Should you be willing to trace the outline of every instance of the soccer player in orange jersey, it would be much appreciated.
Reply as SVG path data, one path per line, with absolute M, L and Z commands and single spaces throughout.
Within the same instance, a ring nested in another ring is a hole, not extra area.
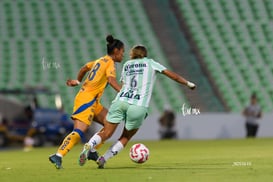
M 89 62 L 82 67 L 79 72 L 76 80 L 69 79 L 66 83 L 69 86 L 76 86 L 80 84 L 83 78 L 88 71 L 89 73 L 87 77 L 75 98 L 74 102 L 73 113 L 71 117 L 74 121 L 74 129 L 71 133 L 67 135 L 58 149 L 57 153 L 50 156 L 49 159 L 55 166 L 58 169 L 62 168 L 62 159 L 73 147 L 76 144 L 83 138 L 86 131 L 91 124 L 93 120 L 103 125 L 108 110 L 100 104 L 100 99 L 102 95 L 107 84 L 111 85 L 116 91 L 120 90 L 121 86 L 117 83 L 116 78 L 115 62 L 121 62 L 123 58 L 124 52 L 124 44 L 121 40 L 115 39 L 112 35 L 108 35 L 106 39 L 108 43 L 107 46 L 107 55 L 104 56 L 94 61 Z M 98 156 L 95 150 L 94 153 L 90 152 L 89 160 L 97 160 Z

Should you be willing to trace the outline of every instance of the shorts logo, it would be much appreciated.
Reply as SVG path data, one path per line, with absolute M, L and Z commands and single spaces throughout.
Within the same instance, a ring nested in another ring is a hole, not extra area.
M 91 121 L 93 120 L 93 115 L 89 115 L 88 120 Z

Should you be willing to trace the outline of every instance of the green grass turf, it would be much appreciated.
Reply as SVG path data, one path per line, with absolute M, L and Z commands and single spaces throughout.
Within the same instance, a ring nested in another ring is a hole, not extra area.
M 131 142 L 119 155 L 109 160 L 104 169 L 97 169 L 95 163 L 90 161 L 83 167 L 78 166 L 77 161 L 82 145 L 78 145 L 64 158 L 63 163 L 64 169 L 58 171 L 48 160 L 48 156 L 56 151 L 57 147 L 37 148 L 29 152 L 24 152 L 21 150 L 5 150 L 0 152 L 0 182 L 10 182 L 14 181 L 23 182 L 49 182 L 53 181 L 60 182 L 93 182 L 121 182 L 125 181 L 133 182 L 135 181 L 142 182 L 146 181 L 151 182 L 168 182 L 197 181 L 201 182 L 248 181 L 259 181 L 264 182 L 273 180 L 273 138 L 264 138 L 262 139 L 243 139 L 231 140 L 171 141 L 140 141 L 150 148 L 150 158 L 145 164 L 136 164 L 131 161 L 128 156 L 129 148 L 135 142 Z M 110 143 L 106 143 L 99 151 L 104 151 L 109 147 Z

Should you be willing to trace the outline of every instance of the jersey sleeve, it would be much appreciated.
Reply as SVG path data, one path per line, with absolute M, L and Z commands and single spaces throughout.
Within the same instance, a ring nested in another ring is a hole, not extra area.
M 109 61 L 108 65 L 107 63 L 106 73 L 106 77 L 112 77 L 116 78 L 116 71 L 114 63 L 115 62 Z
M 125 70 L 126 63 L 125 63 L 122 68 L 121 77 L 120 75 L 120 80 L 118 81 L 123 82 L 124 82 L 124 81 L 125 77 L 124 79 L 125 72 L 124 74 Z
M 91 61 L 85 64 L 85 66 L 90 70 L 93 66 L 95 62 L 96 61 Z
M 161 73 L 162 71 L 168 69 L 166 67 L 157 62 L 153 60 L 151 60 L 152 65 L 151 63 L 153 69 Z

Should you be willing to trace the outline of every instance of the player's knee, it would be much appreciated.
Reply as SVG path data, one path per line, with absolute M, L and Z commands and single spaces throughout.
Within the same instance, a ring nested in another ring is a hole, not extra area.
M 74 129 L 73 132 L 77 133 L 80 137 L 83 143 L 84 142 L 85 142 L 86 139 L 85 138 L 84 132 L 79 129 Z

